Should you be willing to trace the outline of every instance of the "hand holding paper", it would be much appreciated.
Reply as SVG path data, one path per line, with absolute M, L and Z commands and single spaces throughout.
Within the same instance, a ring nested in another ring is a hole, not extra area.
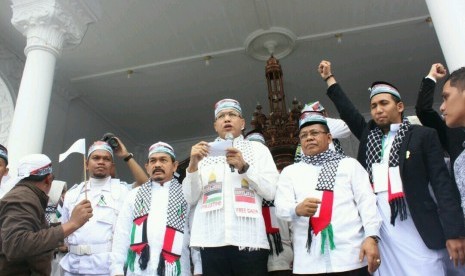
M 227 150 L 227 148 L 232 147 L 232 141 L 230 140 L 225 140 L 221 141 L 218 141 L 209 143 L 209 156 L 213 157 L 218 156 L 226 156 Z

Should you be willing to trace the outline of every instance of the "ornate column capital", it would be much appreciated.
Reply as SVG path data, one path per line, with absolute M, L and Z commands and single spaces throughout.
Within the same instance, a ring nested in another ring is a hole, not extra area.
M 78 45 L 81 41 L 86 31 L 89 24 L 98 20 L 93 10 L 83 0 L 11 0 L 12 4 L 13 15 L 11 21 L 17 30 L 27 37 L 27 45 L 25 48 L 25 54 L 34 49 L 42 49 L 50 52 L 56 56 L 59 56 L 63 47 Z

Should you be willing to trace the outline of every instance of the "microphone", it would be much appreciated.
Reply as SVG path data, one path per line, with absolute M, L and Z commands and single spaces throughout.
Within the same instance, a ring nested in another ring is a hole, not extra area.
M 231 141 L 233 143 L 234 138 L 232 133 L 228 132 L 227 134 L 226 132 L 225 139 L 226 140 Z M 229 166 L 230 166 L 231 172 L 234 172 L 234 167 L 231 163 Z

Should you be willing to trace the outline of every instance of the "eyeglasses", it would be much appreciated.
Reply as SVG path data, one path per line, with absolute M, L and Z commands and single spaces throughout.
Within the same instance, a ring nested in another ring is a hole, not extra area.
M 329 132 L 323 131 L 312 131 L 308 132 L 303 132 L 299 134 L 299 139 L 304 139 L 308 137 L 309 136 L 313 137 L 314 138 L 318 136 L 320 134 L 326 134 Z
M 229 118 L 234 119 L 240 117 L 240 115 L 238 113 L 232 111 L 228 112 L 220 113 L 216 118 L 216 120 L 220 119 L 223 120 L 228 116 Z

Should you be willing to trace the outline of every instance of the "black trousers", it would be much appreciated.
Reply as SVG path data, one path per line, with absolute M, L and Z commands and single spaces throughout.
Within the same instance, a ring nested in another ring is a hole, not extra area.
M 267 276 L 267 265 L 269 250 L 265 249 L 250 251 L 246 249 L 242 250 L 235 246 L 226 246 L 222 247 L 216 247 L 204 248 L 200 250 L 202 261 L 203 276 Z
M 368 271 L 368 267 L 367 266 L 354 270 L 342 272 L 329 273 L 313 274 L 307 274 L 305 275 L 320 276 L 370 276 L 369 272 Z M 302 274 L 294 274 L 297 276 L 302 276 Z

